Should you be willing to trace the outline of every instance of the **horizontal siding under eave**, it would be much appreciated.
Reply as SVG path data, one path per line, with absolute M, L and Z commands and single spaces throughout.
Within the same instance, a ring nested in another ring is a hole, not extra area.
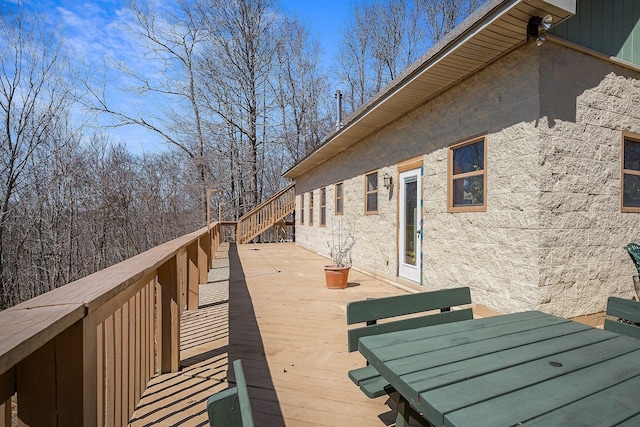
M 610 56 L 612 56 L 640 66 L 640 1 L 636 0 L 578 0 L 576 15 L 561 23 L 549 31 L 552 34 L 578 44 Z

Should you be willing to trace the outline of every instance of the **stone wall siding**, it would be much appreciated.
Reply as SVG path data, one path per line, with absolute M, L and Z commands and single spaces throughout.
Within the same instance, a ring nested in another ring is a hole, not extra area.
M 296 224 L 296 240 L 302 245 L 328 256 L 332 222 L 339 218 L 355 227 L 357 241 L 353 254 L 353 264 L 390 280 L 397 276 L 397 163 L 419 156 L 423 157 L 423 263 L 422 286 L 415 284 L 415 289 L 424 290 L 470 285 L 474 301 L 505 313 L 535 309 L 566 316 L 602 311 L 608 294 L 629 297 L 634 269 L 622 247 L 626 242 L 639 239 L 640 214 L 620 214 L 620 140 L 622 131 L 640 133 L 639 109 L 640 89 L 638 74 L 596 58 L 547 42 L 541 48 L 531 44 L 477 74 L 296 180 L 296 192 L 305 195 L 305 225 Z M 447 146 L 486 133 L 487 212 L 447 213 Z M 364 174 L 379 169 L 379 214 L 364 215 Z M 344 216 L 334 216 L 334 183 L 344 181 Z M 327 227 L 319 227 L 319 190 L 324 185 L 327 189 Z M 308 225 L 308 191 L 314 191 L 315 218 L 313 227 Z M 395 179 L 392 192 L 381 186 L 385 171 Z M 575 79 L 578 70 L 587 77 Z
M 640 73 L 609 63 L 558 45 L 545 46 L 548 53 L 542 58 L 540 68 L 541 91 L 540 178 L 540 238 L 539 242 L 540 302 L 538 310 L 569 316 L 604 311 L 607 296 L 615 295 L 629 299 L 634 297 L 632 276 L 638 274 L 623 246 L 630 241 L 640 241 L 640 213 L 622 213 L 620 207 L 621 183 L 621 144 L 623 131 L 640 134 Z

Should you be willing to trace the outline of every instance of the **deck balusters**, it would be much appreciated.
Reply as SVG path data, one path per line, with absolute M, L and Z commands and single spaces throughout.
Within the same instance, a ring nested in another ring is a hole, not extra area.
M 221 235 L 221 223 L 215 223 L 208 227 L 159 246 L 130 259 L 8 309 L 0 313 L 0 405 L 0 427 L 9 426 L 15 421 L 25 425 L 70 426 L 126 426 L 149 381 L 156 373 L 177 372 L 179 368 L 180 315 L 185 309 L 198 309 L 199 283 L 205 283 Z M 12 414 L 12 397 L 17 400 L 17 414 Z

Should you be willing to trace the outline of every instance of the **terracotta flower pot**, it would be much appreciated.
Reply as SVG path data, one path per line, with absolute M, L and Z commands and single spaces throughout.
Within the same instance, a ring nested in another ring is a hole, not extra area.
M 324 266 L 325 272 L 326 284 L 329 289 L 342 289 L 347 287 L 348 280 L 348 276 L 350 268 L 349 266 L 345 267 L 342 267 L 334 265 Z

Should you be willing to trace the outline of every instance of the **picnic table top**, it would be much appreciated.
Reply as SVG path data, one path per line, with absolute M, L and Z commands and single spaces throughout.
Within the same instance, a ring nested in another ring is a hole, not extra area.
M 398 392 L 431 423 L 437 426 L 455 426 L 492 427 L 521 425 L 532 426 L 600 425 L 640 425 L 640 410 L 637 393 L 640 388 L 640 340 L 598 329 L 555 316 L 533 311 L 452 323 L 365 337 L 359 340 L 359 350 Z

